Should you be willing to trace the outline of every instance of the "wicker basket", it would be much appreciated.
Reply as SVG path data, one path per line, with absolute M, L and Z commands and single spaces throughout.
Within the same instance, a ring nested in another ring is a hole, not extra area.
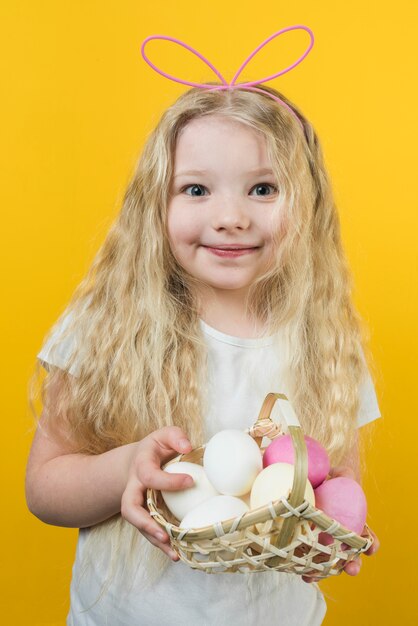
M 273 570 L 319 578 L 324 578 L 340 574 L 346 564 L 372 545 L 373 539 L 366 524 L 367 536 L 360 536 L 344 527 L 304 500 L 304 495 L 308 472 L 306 444 L 300 424 L 286 396 L 279 393 L 269 393 L 265 398 L 257 421 L 247 432 L 254 438 L 263 453 L 261 446 L 264 436 L 271 440 L 284 433 L 270 417 L 273 406 L 277 400 L 292 440 L 295 451 L 295 469 L 293 486 L 288 499 L 282 498 L 257 509 L 252 510 L 236 518 L 227 520 L 199 529 L 183 529 L 178 526 L 179 522 L 168 510 L 158 490 L 147 489 L 147 503 L 150 514 L 169 535 L 172 547 L 183 562 L 196 569 L 209 573 L 255 572 Z M 203 465 L 204 445 L 189 452 L 174 458 L 163 466 L 179 461 L 186 461 Z M 333 542 L 328 545 L 319 544 L 318 537 L 323 531 L 333 536 Z

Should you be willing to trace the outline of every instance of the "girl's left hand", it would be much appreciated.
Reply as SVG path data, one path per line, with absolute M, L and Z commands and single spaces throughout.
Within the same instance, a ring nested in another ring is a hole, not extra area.
M 367 530 L 373 538 L 373 543 L 369 549 L 362 554 L 369 556 L 375 553 L 380 548 L 380 542 L 375 533 L 369 527 L 365 525 L 361 534 L 361 536 L 367 536 Z M 362 563 L 361 558 L 361 554 L 347 564 L 343 569 L 344 572 L 351 576 L 359 575 Z M 345 476 L 355 479 L 354 471 L 348 467 L 338 467 L 330 469 L 330 477 Z M 322 578 L 301 576 L 303 580 L 308 583 L 317 582 Z

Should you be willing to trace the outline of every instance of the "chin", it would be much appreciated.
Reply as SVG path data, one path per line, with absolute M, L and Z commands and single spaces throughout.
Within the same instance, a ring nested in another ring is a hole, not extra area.
M 248 289 L 251 285 L 248 283 L 241 283 L 227 282 L 221 283 L 223 282 L 206 281 L 206 285 L 207 284 L 212 288 L 216 290 L 231 291 L 238 291 Z

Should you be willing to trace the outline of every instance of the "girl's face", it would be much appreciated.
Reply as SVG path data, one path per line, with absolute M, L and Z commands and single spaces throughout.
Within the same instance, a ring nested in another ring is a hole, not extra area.
M 171 249 L 179 264 L 190 274 L 204 284 L 208 284 L 217 291 L 234 290 L 236 295 L 246 295 L 249 285 L 271 265 L 273 251 L 273 231 L 279 227 L 281 210 L 273 217 L 274 209 L 278 204 L 278 191 L 267 154 L 266 141 L 262 135 L 238 122 L 219 115 L 212 115 L 205 118 L 192 119 L 183 129 L 178 138 L 175 155 L 175 164 L 168 208 L 167 227 Z

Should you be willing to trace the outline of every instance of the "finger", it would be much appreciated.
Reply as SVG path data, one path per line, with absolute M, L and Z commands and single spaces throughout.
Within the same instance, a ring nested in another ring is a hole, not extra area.
M 368 533 L 372 536 L 373 540 L 372 544 L 368 550 L 363 553 L 368 556 L 369 556 L 373 554 L 378 550 L 380 546 L 380 542 L 378 538 L 374 532 L 366 525 L 365 526 L 362 535 L 367 537 Z
M 162 490 L 173 491 L 180 490 L 192 487 L 195 483 L 193 478 L 190 474 L 176 473 L 170 473 L 163 471 L 157 474 L 155 478 L 158 484 L 161 484 L 161 487 L 156 488 Z M 168 475 L 170 478 L 166 479 Z
M 151 543 L 155 546 L 160 549 L 170 558 L 174 561 L 178 561 L 180 557 L 178 555 L 171 547 L 171 544 L 167 544 L 158 540 L 155 536 L 144 531 L 140 530 L 141 534 Z M 166 536 L 168 540 L 168 535 L 166 535 Z
M 147 539 L 159 547 L 166 545 L 169 540 L 168 534 L 154 521 L 147 511 L 141 507 L 137 507 L 127 504 L 122 507 L 121 513 L 123 518 L 135 527 L 143 534 L 147 536 Z
M 163 461 L 168 459 L 173 456 L 173 451 L 183 454 L 191 451 L 192 446 L 185 432 L 178 427 L 174 426 L 165 427 L 153 432 L 149 436 L 155 443 L 159 459 Z
M 168 541 L 168 536 L 160 526 L 153 519 L 144 506 L 144 499 L 143 492 L 135 481 L 130 481 L 127 486 L 122 496 L 121 503 L 121 516 L 139 530 L 144 531 L 155 538 L 158 541 Z
M 189 488 L 194 485 L 194 480 L 189 474 L 179 473 L 172 473 L 166 472 L 160 468 L 158 464 L 150 460 L 145 460 L 138 470 L 138 479 L 144 488 L 150 488 L 162 491 L 174 491 Z
M 316 582 L 320 580 L 320 578 L 314 577 L 312 577 L 302 576 L 302 580 L 307 583 L 311 583 Z
M 372 554 L 376 553 L 380 546 L 380 541 L 379 541 L 376 536 L 373 543 L 371 546 L 364 554 L 368 556 L 372 555 Z
M 362 563 L 360 558 L 357 558 L 347 564 L 344 568 L 344 570 L 347 574 L 351 576 L 355 576 L 359 574 L 361 567 Z

